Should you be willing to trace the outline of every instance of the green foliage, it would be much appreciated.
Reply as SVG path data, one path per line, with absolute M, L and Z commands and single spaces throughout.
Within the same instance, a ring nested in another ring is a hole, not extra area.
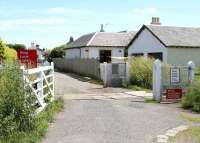
M 200 112 L 200 82 L 199 80 L 195 80 L 192 84 L 190 88 L 187 90 L 186 94 L 182 99 L 182 107 L 187 109 L 191 108 L 193 111 Z
M 23 44 L 7 44 L 8 47 L 17 51 L 21 49 L 25 49 L 27 47 Z
M 12 49 L 7 46 L 6 45 L 0 38 L 0 59 L 2 59 L 8 61 L 13 61 L 17 59 L 17 52 L 13 49 Z
M 35 127 L 33 130 L 31 130 L 24 132 L 18 131 L 14 133 L 10 136 L 2 139 L 1 141 L 0 139 L 0 143 L 39 143 L 43 137 L 44 137 L 47 132 L 48 126 L 49 128 L 49 123 L 53 121 L 53 118 L 56 113 L 62 110 L 64 106 L 64 102 L 63 99 L 59 98 L 58 98 L 48 105 L 45 110 L 40 113 L 36 118 Z
M 153 65 L 154 59 L 150 58 L 146 59 L 142 57 L 135 57 L 131 59 L 130 66 L 130 81 L 132 85 L 136 85 L 140 87 L 146 88 L 147 89 L 151 89 L 152 87 L 152 81 L 153 69 Z
M 55 58 L 62 58 L 64 56 L 65 52 L 64 51 L 65 45 L 61 45 L 61 46 L 54 48 L 50 53 L 48 59 L 49 62 L 52 62 L 52 59 Z
M 0 59 L 4 59 L 5 57 L 5 50 L 6 46 L 0 38 Z
M 13 49 L 6 47 L 5 50 L 5 57 L 6 61 L 15 61 L 17 58 L 17 52 Z
M 6 64 L 1 70 L 0 68 L 0 89 L 1 87 L 0 94 L 0 140 L 4 139 L 5 138 L 9 138 L 16 135 L 16 132 L 21 132 L 19 133 L 27 132 L 35 128 L 35 105 L 34 107 L 35 99 L 34 97 L 29 90 L 25 90 L 24 87 L 22 79 L 22 74 L 19 65 L 10 64 Z

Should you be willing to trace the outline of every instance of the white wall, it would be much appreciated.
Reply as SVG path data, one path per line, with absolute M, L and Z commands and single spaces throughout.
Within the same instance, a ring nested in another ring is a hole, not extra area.
M 128 55 L 131 56 L 131 54 L 136 53 L 143 53 L 146 57 L 148 53 L 153 53 L 162 52 L 163 54 L 163 62 L 167 62 L 167 48 L 157 39 L 146 29 L 144 29 L 137 38 L 128 49 Z
M 92 58 L 99 59 L 99 51 L 102 50 L 111 50 L 111 57 L 124 57 L 124 48 L 118 48 L 104 47 L 90 47 L 89 50 L 89 58 Z M 112 59 L 112 62 L 116 62 L 116 60 L 114 59 Z
M 76 48 L 72 49 L 66 49 L 65 52 L 65 58 L 68 59 L 80 58 L 80 49 Z
M 81 48 L 81 58 L 87 59 L 88 57 L 89 59 L 89 48 Z

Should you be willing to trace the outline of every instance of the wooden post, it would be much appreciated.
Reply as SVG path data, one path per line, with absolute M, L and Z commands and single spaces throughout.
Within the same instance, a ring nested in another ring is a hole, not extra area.
M 54 70 L 54 63 L 52 62 L 51 61 L 52 73 L 50 74 L 54 75 L 52 77 L 53 86 L 52 84 L 53 90 L 52 88 L 53 95 L 52 96 L 54 97 L 52 97 L 54 100 L 55 92 L 55 83 Z
M 191 84 L 193 80 L 194 80 L 195 74 L 195 65 L 193 61 L 189 61 L 187 64 L 188 70 L 188 79 Z
M 129 63 L 130 65 L 129 61 L 130 62 L 129 58 L 126 62 L 126 84 L 128 85 L 130 82 L 130 68 L 129 70 L 130 67 Z
M 155 100 L 160 102 L 162 100 L 161 87 L 161 64 L 160 60 L 156 60 L 154 63 L 153 68 L 153 96 Z

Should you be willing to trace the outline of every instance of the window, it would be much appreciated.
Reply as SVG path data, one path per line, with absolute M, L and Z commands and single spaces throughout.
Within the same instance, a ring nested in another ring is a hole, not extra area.
M 100 54 L 99 52 L 100 56 L 99 55 L 100 59 L 100 63 L 104 63 L 105 62 L 110 63 L 111 61 L 111 50 L 100 50 Z

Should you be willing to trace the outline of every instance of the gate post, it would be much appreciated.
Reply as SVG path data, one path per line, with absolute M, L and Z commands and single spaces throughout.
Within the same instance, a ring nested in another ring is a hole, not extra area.
M 193 61 L 189 61 L 187 64 L 188 70 L 188 79 L 190 83 L 194 80 L 195 74 L 195 70 L 194 72 L 195 68 L 195 65 Z
M 160 102 L 162 100 L 161 87 L 161 64 L 160 60 L 156 60 L 154 63 L 153 68 L 153 96 L 155 100 Z
M 129 85 L 130 81 L 130 74 L 129 67 L 130 69 L 129 60 L 130 62 L 129 58 L 126 62 L 126 84 Z

